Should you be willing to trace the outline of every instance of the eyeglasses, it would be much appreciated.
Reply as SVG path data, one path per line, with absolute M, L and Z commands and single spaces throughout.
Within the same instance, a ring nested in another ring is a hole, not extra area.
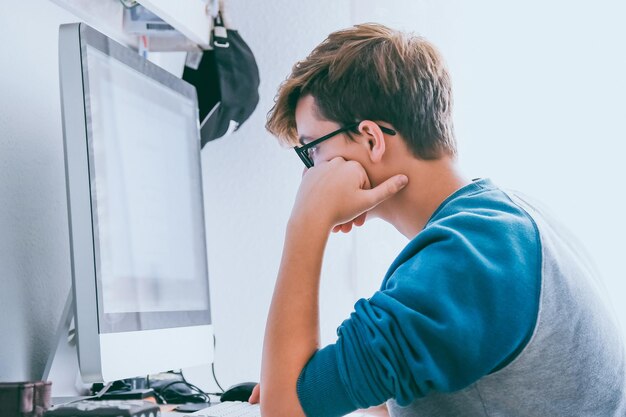
M 293 148 L 307 168 L 311 168 L 314 166 L 313 157 L 313 152 L 316 146 L 325 141 L 339 134 L 357 128 L 361 122 L 357 122 L 340 128 L 305 145 Z M 392 129 L 377 125 L 384 133 L 391 135 L 396 135 L 396 131 Z

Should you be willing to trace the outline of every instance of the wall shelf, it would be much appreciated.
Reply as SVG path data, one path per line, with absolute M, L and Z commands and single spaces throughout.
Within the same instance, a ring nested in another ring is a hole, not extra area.
M 198 45 L 204 48 L 208 48 L 211 27 L 210 10 L 206 0 L 139 0 L 138 2 L 172 26 L 184 36 L 178 37 L 164 36 L 160 37 L 150 36 L 147 50 L 156 52 L 173 51 L 189 51 L 198 50 Z M 140 37 L 124 31 L 123 24 L 124 5 L 118 0 L 50 0 L 54 3 L 74 14 L 78 18 L 96 29 L 119 42 L 136 50 L 140 47 Z

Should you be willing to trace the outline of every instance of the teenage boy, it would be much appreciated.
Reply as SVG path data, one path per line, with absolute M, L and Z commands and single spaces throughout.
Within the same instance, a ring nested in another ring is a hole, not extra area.
M 337 416 L 386 402 L 391 416 L 626 416 L 626 364 L 622 339 L 596 283 L 594 275 L 570 236 L 541 210 L 521 196 L 501 190 L 488 179 L 468 180 L 457 170 L 450 78 L 438 51 L 424 39 L 375 24 L 366 24 L 333 33 L 296 66 L 279 90 L 275 105 L 268 116 L 268 130 L 295 147 L 306 168 L 287 228 L 283 255 L 266 327 L 261 380 L 250 401 L 260 401 L 263 417 Z M 387 220 L 410 241 L 390 267 L 377 293 L 356 303 L 354 313 L 339 326 L 337 343 L 321 348 L 319 341 L 318 291 L 323 254 L 330 231 L 347 231 L 374 216 Z

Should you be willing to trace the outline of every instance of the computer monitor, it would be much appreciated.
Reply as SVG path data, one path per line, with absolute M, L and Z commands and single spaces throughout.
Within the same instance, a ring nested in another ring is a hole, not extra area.
M 196 91 L 192 86 L 83 23 L 60 26 L 59 56 L 73 292 L 75 307 L 74 313 L 81 375 L 84 382 L 106 382 L 202 364 L 211 364 L 213 357 L 213 333 L 211 320 L 200 158 L 200 140 Z

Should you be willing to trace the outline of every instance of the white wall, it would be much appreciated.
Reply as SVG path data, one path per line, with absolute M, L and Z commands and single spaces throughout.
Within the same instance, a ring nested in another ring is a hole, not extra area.
M 0 16 L 0 113 L 0 380 L 18 380 L 40 378 L 52 340 L 52 333 L 58 320 L 70 286 L 69 251 L 57 63 L 57 36 L 59 24 L 72 21 L 72 16 L 46 0 L 29 2 L 3 2 Z
M 258 380 L 264 324 L 281 253 L 284 228 L 299 181 L 301 163 L 292 151 L 280 148 L 263 127 L 277 87 L 296 60 L 302 58 L 331 31 L 359 21 L 375 20 L 418 31 L 439 45 L 450 66 L 455 87 L 457 131 L 461 148 L 461 160 L 469 176 L 490 176 L 502 185 L 516 187 L 547 202 L 587 245 L 609 283 L 617 302 L 625 290 L 620 259 L 624 247 L 620 238 L 626 231 L 619 198 L 625 173 L 622 163 L 625 135 L 623 126 L 626 65 L 622 43 L 626 36 L 620 17 L 624 11 L 617 1 L 602 0 L 593 4 L 531 1 L 512 6 L 492 1 L 413 1 L 333 0 L 257 2 L 230 0 L 230 8 L 235 22 L 255 53 L 261 72 L 261 101 L 255 113 L 235 135 L 211 143 L 202 150 L 213 311 L 217 339 L 216 372 L 223 386 L 246 380 Z M 57 25 L 76 20 L 48 0 L 4 4 L 0 17 L 0 127 L 0 381 L 39 378 L 70 282 L 69 255 L 57 62 Z M 355 234 L 332 237 L 322 275 L 322 336 L 325 343 L 333 340 L 336 326 L 347 316 L 355 299 L 375 291 L 390 261 L 406 241 L 382 222 L 372 222 Z M 194 381 L 208 389 L 214 389 L 207 367 L 187 371 Z M 626 310 L 621 308 L 622 319 L 626 323 Z
M 521 2 L 445 0 L 396 0 L 385 2 L 370 0 L 352 0 L 353 22 L 376 21 L 421 34 L 436 44 L 448 62 L 453 82 L 456 131 L 460 146 L 460 162 L 469 177 L 490 177 L 502 186 L 519 190 L 544 202 L 559 219 L 570 228 L 586 247 L 600 270 L 626 333 L 626 275 L 623 264 L 626 230 L 623 195 L 626 166 L 624 159 L 626 148 L 626 57 L 624 53 L 626 4 L 620 0 L 601 0 L 594 2 L 556 0 L 552 1 L 529 0 Z

